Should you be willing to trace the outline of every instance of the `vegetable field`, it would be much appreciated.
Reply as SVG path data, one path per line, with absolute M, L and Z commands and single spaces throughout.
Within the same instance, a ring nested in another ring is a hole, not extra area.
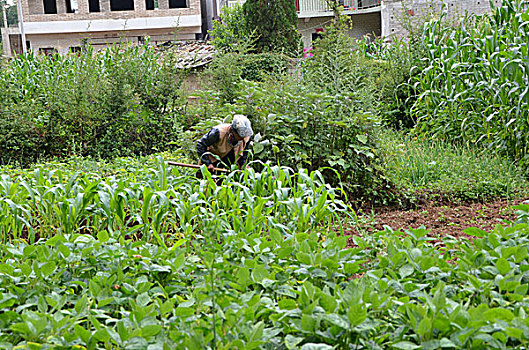
M 340 199 L 341 193 L 322 182 L 320 173 L 294 172 L 280 167 L 268 167 L 262 172 L 232 173 L 218 186 L 209 175 L 201 181 L 166 166 L 160 158 L 156 166 L 128 176 L 99 178 L 74 173 L 37 171 L 15 179 L 4 175 L 0 183 L 2 199 L 0 287 L 0 346 L 4 348 L 81 348 L 172 349 L 176 348 L 275 349 L 387 348 L 408 349 L 524 347 L 529 337 L 526 300 L 529 284 L 527 224 L 522 223 L 488 233 L 475 228 L 467 232 L 479 238 L 460 242 L 447 236 L 441 240 L 429 237 L 426 228 L 399 233 L 389 229 L 370 236 L 348 238 L 340 234 L 350 211 Z M 528 206 L 521 206 L 521 223 L 527 218 Z
M 177 68 L 178 52 L 149 44 L 115 46 L 100 52 L 88 46 L 76 54 L 50 57 L 32 54 L 0 62 L 0 349 L 279 349 L 323 350 L 338 349 L 529 349 L 529 271 L 528 80 L 527 46 L 529 11 L 520 0 L 506 0 L 489 14 L 447 21 L 444 16 L 429 19 L 406 39 L 387 46 L 384 40 L 357 40 L 348 36 L 351 23 L 337 15 L 306 56 L 277 46 L 275 52 L 258 52 L 254 30 L 242 25 L 242 7 L 226 12 L 214 28 L 217 53 L 212 63 L 201 72 Z M 196 140 L 220 123 L 229 123 L 235 114 L 247 115 L 255 133 L 249 147 L 248 164 L 215 178 L 202 166 L 201 175 L 168 165 L 168 161 L 196 162 Z M 505 203 L 516 200 L 513 208 L 496 208 L 495 214 L 509 211 L 509 219 L 500 220 L 479 208 L 478 218 L 466 220 L 452 205 L 467 205 L 466 212 L 488 202 Z M 401 223 L 417 214 L 436 222 L 397 229 L 376 221 L 380 209 L 397 212 Z M 184 81 L 192 74 L 205 90 L 188 92 Z

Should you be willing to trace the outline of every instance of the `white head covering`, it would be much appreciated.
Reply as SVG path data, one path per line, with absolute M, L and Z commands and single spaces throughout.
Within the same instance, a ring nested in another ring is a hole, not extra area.
M 243 115 L 235 115 L 232 122 L 232 127 L 237 133 L 240 136 L 244 138 L 251 136 L 254 134 L 252 129 L 250 120 L 245 116 Z

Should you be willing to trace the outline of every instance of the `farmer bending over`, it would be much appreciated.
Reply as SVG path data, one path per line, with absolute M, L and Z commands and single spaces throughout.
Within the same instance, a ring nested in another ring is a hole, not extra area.
M 247 160 L 248 148 L 250 139 L 253 134 L 251 123 L 248 118 L 242 115 L 235 115 L 231 124 L 221 124 L 214 127 L 197 142 L 197 151 L 199 158 L 199 164 L 205 164 L 210 172 L 213 172 L 214 168 L 227 168 L 236 163 L 241 170 Z M 216 157 L 220 158 L 220 161 Z

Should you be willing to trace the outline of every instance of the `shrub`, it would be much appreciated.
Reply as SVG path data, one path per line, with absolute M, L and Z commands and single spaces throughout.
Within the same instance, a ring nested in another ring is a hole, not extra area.
M 258 54 L 251 54 L 241 55 L 239 58 L 239 63 L 242 69 L 241 78 L 252 81 L 263 81 L 268 75 L 280 75 L 286 73 L 288 68 L 288 57 L 282 54 L 272 53 L 262 53 Z
M 10 61 L 0 73 L 0 117 L 4 126 L 9 125 L 9 133 L 18 136 L 7 141 L 4 137 L 0 143 L 1 162 L 7 163 L 24 156 L 27 163 L 41 157 L 60 157 L 72 154 L 111 157 L 118 155 L 147 154 L 159 149 L 164 149 L 172 139 L 170 132 L 177 126 L 180 112 L 180 87 L 183 80 L 183 73 L 175 67 L 175 57 L 168 53 L 160 54 L 147 45 L 142 46 L 117 46 L 100 53 L 89 50 L 82 54 L 50 57 L 30 55 Z
M 255 28 L 255 32 L 257 37 L 256 48 L 257 52 L 280 52 L 292 56 L 297 57 L 302 47 L 301 41 L 301 37 L 297 29 L 297 23 L 298 19 L 295 5 L 293 1 L 289 0 L 277 0 L 273 1 L 263 0 L 247 0 L 243 5 L 244 14 L 248 28 Z
M 234 102 L 218 109 L 216 116 L 220 119 L 238 113 L 247 115 L 251 120 L 255 130 L 254 158 L 264 162 L 268 161 L 297 169 L 304 168 L 311 170 L 321 169 L 326 181 L 333 185 L 342 185 L 345 190 L 357 200 L 373 195 L 373 191 L 380 183 L 377 173 L 378 169 L 373 129 L 379 122 L 373 115 L 363 112 L 351 94 L 332 95 L 321 93 L 315 93 L 306 87 L 297 83 L 294 78 L 285 76 L 278 82 L 278 77 L 263 83 L 246 81 L 239 86 L 240 90 Z
M 244 15 L 242 6 L 238 4 L 232 7 L 228 6 L 223 7 L 220 17 L 220 21 L 213 21 L 213 29 L 208 33 L 211 37 L 211 42 L 218 53 L 227 53 L 232 52 L 245 53 L 253 50 L 257 39 L 255 32 L 255 29 L 251 30 Z
M 39 158 L 39 150 L 42 148 L 45 141 L 41 130 L 31 121 L 17 116 L 7 115 L 0 119 L 0 164 L 16 163 L 22 165 L 26 165 L 35 161 Z

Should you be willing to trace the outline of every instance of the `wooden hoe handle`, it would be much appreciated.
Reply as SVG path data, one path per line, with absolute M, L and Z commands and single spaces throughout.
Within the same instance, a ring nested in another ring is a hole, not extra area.
M 181 163 L 169 161 L 167 163 L 168 165 L 184 167 L 198 169 L 200 169 L 201 166 L 200 165 L 192 164 Z M 229 170 L 222 168 L 214 168 L 214 171 L 223 172 L 229 172 Z

